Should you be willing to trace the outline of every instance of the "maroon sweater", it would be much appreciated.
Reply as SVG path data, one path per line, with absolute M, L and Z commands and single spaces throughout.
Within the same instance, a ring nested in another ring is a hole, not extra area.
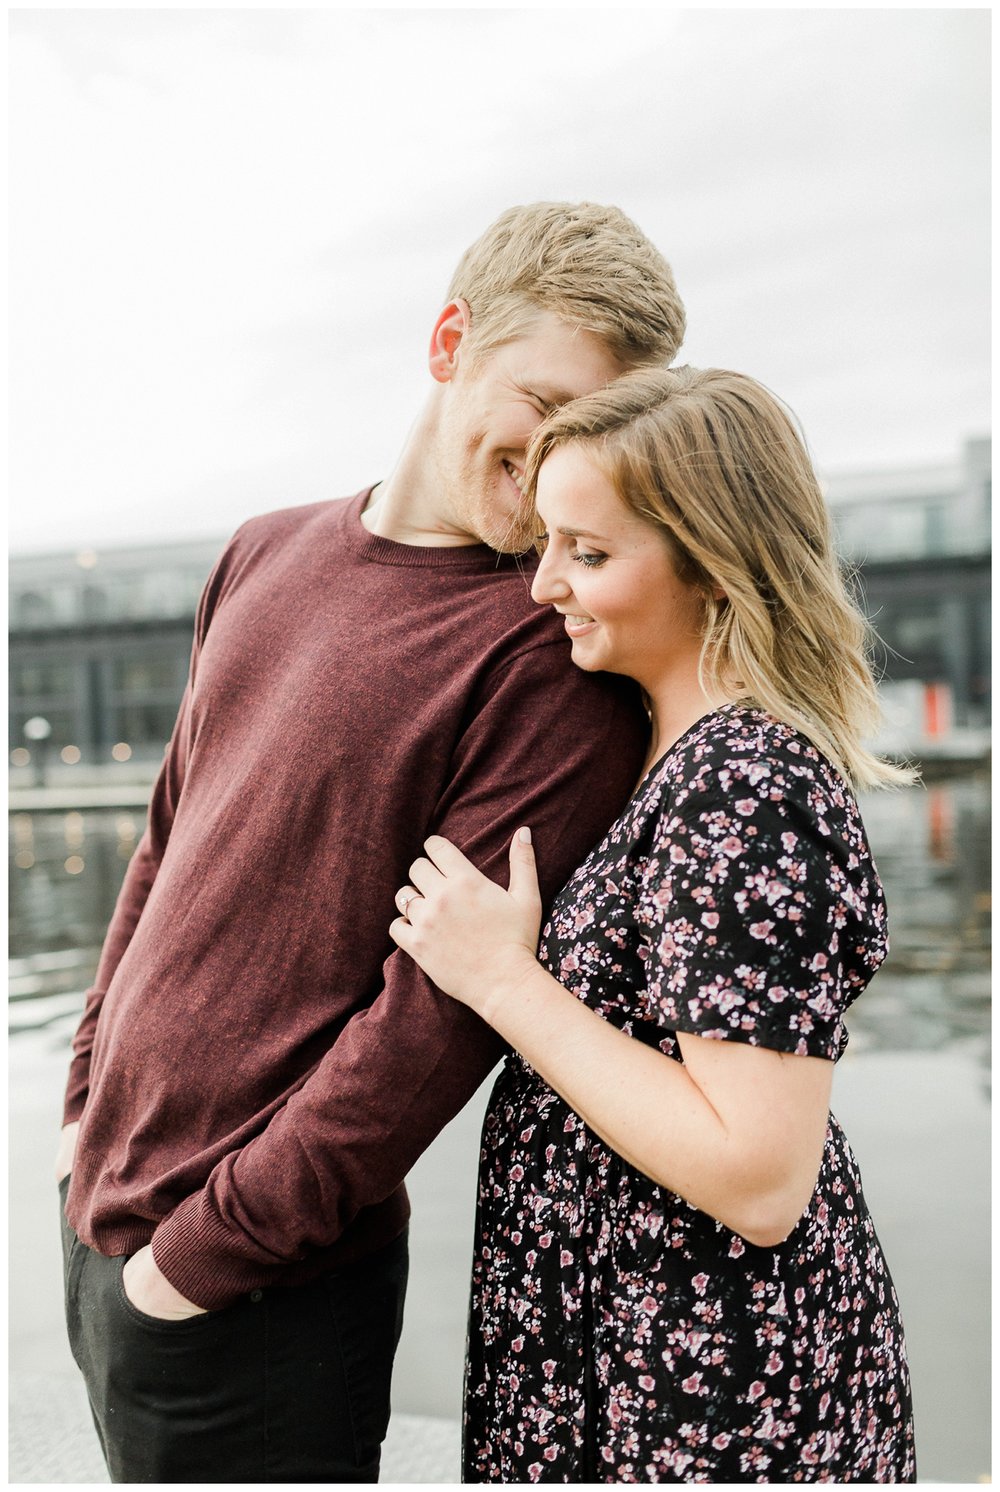
M 64 1118 L 82 1120 L 66 1211 L 83 1241 L 106 1255 L 129 1253 L 149 1242 L 164 1275 L 194 1304 L 217 1309 L 257 1285 L 297 1282 L 369 1252 L 399 1234 L 409 1213 L 403 1178 L 420 1153 L 467 1100 L 503 1051 L 495 1035 L 464 1007 L 441 994 L 388 937 L 394 894 L 431 831 L 451 837 L 488 875 L 505 879 L 508 839 L 522 822 L 533 828 L 545 897 L 551 897 L 616 815 L 638 777 L 647 726 L 632 685 L 574 669 L 560 620 L 528 597 L 530 564 L 481 547 L 424 548 L 376 538 L 359 521 L 366 493 L 257 518 L 240 529 L 216 566 L 199 605 L 190 679 L 140 845 L 128 869 L 75 1045 Z

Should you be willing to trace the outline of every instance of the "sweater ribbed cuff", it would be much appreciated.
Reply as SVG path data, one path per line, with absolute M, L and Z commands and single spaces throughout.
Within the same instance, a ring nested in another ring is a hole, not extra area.
M 286 1267 L 286 1260 L 268 1264 L 246 1258 L 237 1251 L 232 1233 L 213 1211 L 205 1192 L 197 1192 L 186 1198 L 154 1231 L 151 1242 L 154 1261 L 161 1272 L 186 1299 L 206 1310 L 221 1309 L 253 1289 L 273 1282 L 276 1271 Z

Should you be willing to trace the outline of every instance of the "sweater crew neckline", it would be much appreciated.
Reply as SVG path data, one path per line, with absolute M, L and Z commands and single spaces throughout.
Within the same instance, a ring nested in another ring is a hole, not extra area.
M 348 502 L 345 517 L 345 530 L 350 547 L 362 558 L 375 563 L 414 568 L 459 569 L 486 571 L 509 567 L 516 562 L 518 566 L 531 555 L 515 555 L 495 550 L 481 542 L 466 545 L 428 546 L 403 543 L 373 534 L 365 527 L 361 517 L 375 484 L 371 484 Z

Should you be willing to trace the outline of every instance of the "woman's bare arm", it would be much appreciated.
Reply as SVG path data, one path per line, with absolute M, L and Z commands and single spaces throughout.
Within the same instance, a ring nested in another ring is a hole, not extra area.
M 391 929 L 394 938 L 445 992 L 474 1008 L 529 1062 L 607 1144 L 644 1173 L 759 1246 L 775 1246 L 788 1235 L 807 1205 L 816 1184 L 826 1129 L 833 1063 L 820 1058 L 790 1055 L 743 1043 L 678 1033 L 683 1064 L 629 1037 L 587 1007 L 538 964 L 534 956 L 540 915 L 531 846 L 515 840 L 511 853 L 511 885 L 507 892 L 481 875 L 450 842 L 436 838 L 427 842 L 429 860 L 418 861 L 410 876 L 420 895 Z

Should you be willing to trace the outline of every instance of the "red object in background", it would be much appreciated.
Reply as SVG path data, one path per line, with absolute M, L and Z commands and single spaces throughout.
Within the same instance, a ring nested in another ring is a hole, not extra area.
M 927 787 L 929 836 L 928 851 L 931 860 L 940 863 L 951 863 L 954 859 L 954 822 L 953 795 L 949 786 L 937 785 Z
M 950 685 L 946 682 L 928 682 L 924 686 L 924 734 L 931 738 L 939 738 L 949 732 L 952 726 L 952 695 Z

